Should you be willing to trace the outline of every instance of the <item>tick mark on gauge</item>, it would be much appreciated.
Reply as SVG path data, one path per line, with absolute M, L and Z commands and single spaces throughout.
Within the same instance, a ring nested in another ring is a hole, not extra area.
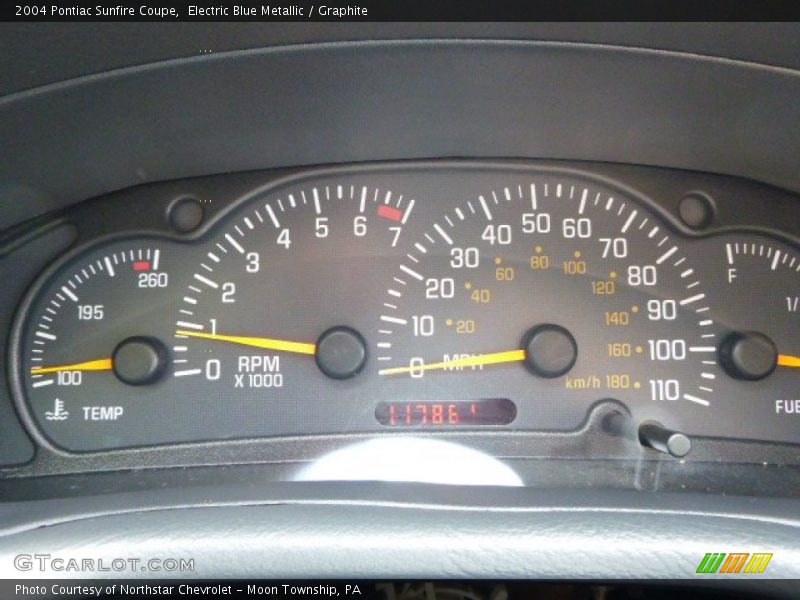
M 626 233 L 627 230 L 634 220 L 637 214 L 637 210 L 633 210 L 630 214 L 628 218 L 621 229 L 621 233 Z
M 78 302 L 78 298 L 70 289 L 65 286 L 64 285 L 61 289 L 62 292 L 72 300 L 75 302 Z
M 411 276 L 420 281 L 421 281 L 425 278 L 424 277 L 412 269 L 404 265 L 400 265 L 400 269 L 407 274 Z
M 705 400 L 689 394 L 683 394 L 683 399 L 706 407 L 710 405 L 709 401 Z
M 776 250 L 771 265 L 771 270 L 776 270 L 776 269 L 778 265 L 781 254 L 780 250 Z
M 276 228 L 280 228 L 280 224 L 272 208 L 268 203 L 266 206 L 265 204 L 265 209 L 271 221 Z
M 401 224 L 405 224 L 407 221 L 415 204 L 415 200 L 411 199 L 406 209 L 401 221 Z
M 489 209 L 485 199 L 483 196 L 479 196 L 479 201 L 484 212 L 486 216 L 487 220 L 491 221 L 492 219 L 492 215 Z
M 680 306 L 684 306 L 705 298 L 705 294 L 701 293 L 679 301 Z
M 664 262 L 678 250 L 678 246 L 674 246 L 656 260 L 656 264 L 661 264 Z
M 115 275 L 115 271 L 109 258 L 107 256 L 105 257 L 104 258 L 104 262 L 106 266 L 109 276 L 114 277 Z
M 453 241 L 448 234 L 444 231 L 442 227 L 437 223 L 438 224 L 434 224 L 434 228 L 440 235 L 449 245 L 453 245 Z
M 405 319 L 388 316 L 386 315 L 382 315 L 381 318 L 382 321 L 401 325 L 407 325 L 407 320 Z
M 205 284 L 214 289 L 218 289 L 219 285 L 215 282 L 199 274 L 195 273 L 193 278 Z
M 174 372 L 174 377 L 180 377 L 197 375 L 202 373 L 202 369 L 192 369 L 188 370 L 178 371 Z
M 235 240 L 231 235 L 226 233 L 224 238 L 229 242 L 232 247 L 236 249 L 239 253 L 244 254 L 245 250 L 238 241 Z

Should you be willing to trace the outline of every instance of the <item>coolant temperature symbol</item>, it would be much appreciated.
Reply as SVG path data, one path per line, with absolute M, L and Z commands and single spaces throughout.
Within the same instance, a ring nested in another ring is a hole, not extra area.
M 69 416 L 69 412 L 63 409 L 64 404 L 62 400 L 58 399 L 54 399 L 54 407 L 53 411 L 49 411 L 45 412 L 45 418 L 50 421 L 61 421 L 66 420 Z

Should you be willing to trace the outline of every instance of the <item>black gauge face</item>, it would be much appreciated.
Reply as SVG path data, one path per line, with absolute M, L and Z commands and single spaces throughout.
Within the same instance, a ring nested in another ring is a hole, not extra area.
M 579 428 L 597 401 L 613 399 L 627 408 L 636 424 L 652 421 L 683 434 L 800 442 L 795 374 L 799 371 L 797 281 L 800 257 L 783 245 L 745 236 L 691 240 L 677 234 L 663 215 L 622 187 L 565 171 L 410 166 L 393 169 L 332 170 L 257 190 L 225 209 L 202 236 L 190 242 L 136 239 L 99 246 L 71 257 L 46 274 L 19 317 L 17 353 L 21 373 L 15 373 L 22 408 L 51 442 L 72 452 L 199 441 L 325 434 L 415 431 L 564 431 Z

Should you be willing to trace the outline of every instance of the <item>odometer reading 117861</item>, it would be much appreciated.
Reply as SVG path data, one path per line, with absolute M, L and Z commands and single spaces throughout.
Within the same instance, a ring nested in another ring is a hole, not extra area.
M 507 176 L 501 185 L 484 189 L 446 212 L 415 239 L 412 250 L 396 269 L 387 300 L 395 307 L 382 313 L 378 327 L 378 370 L 393 397 L 425 400 L 503 396 L 514 401 L 524 422 L 536 421 L 544 429 L 579 425 L 591 403 L 608 397 L 624 402 L 636 416 L 689 430 L 713 410 L 715 380 L 718 374 L 716 330 L 700 277 L 682 249 L 680 241 L 645 206 L 619 191 L 565 176 Z
M 468 401 L 436 402 L 380 402 L 376 408 L 374 417 L 381 425 L 393 427 L 434 427 L 450 428 L 454 427 L 495 426 L 508 425 L 513 422 L 517 411 L 513 402 L 505 398 L 493 398 Z

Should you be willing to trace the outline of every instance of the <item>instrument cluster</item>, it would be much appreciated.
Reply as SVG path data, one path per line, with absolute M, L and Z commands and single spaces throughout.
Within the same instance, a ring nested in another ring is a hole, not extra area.
M 318 435 L 471 432 L 568 432 L 580 430 L 598 404 L 613 404 L 646 449 L 691 458 L 692 441 L 701 437 L 800 444 L 800 259 L 794 231 L 779 232 L 763 227 L 720 223 L 745 210 L 737 194 L 715 195 L 692 189 L 660 198 L 635 183 L 583 164 L 434 162 L 317 169 L 262 178 L 228 196 L 189 192 L 175 197 L 143 190 L 141 203 L 163 204 L 167 230 L 137 226 L 82 242 L 42 273 L 17 313 L 8 364 L 18 409 L 43 443 L 67 454 L 197 442 Z M 90 213 L 86 208 L 73 212 L 77 227 Z M 98 201 L 109 210 L 125 210 L 109 198 Z M 214 178 L 221 190 L 231 175 Z

